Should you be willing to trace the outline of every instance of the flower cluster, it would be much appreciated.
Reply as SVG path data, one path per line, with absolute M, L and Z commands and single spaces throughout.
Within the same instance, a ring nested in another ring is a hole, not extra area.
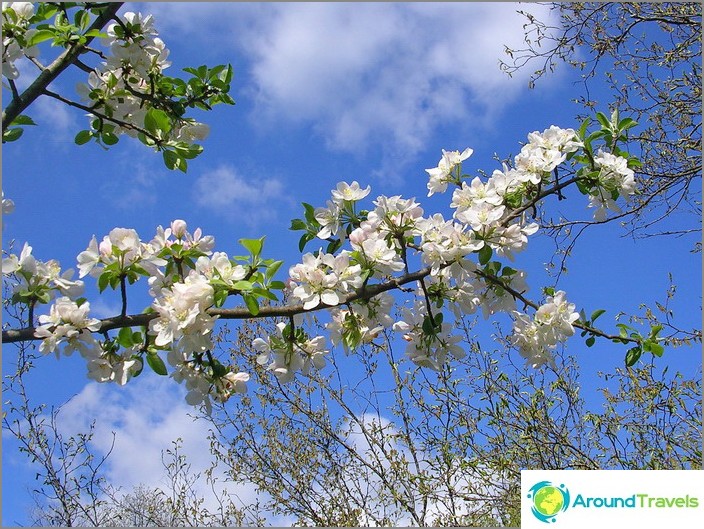
M 94 277 L 99 277 L 106 268 L 111 268 L 123 272 L 133 266 L 138 265 L 151 273 L 155 272 L 157 267 L 164 265 L 165 261 L 157 257 L 155 250 L 159 249 L 142 242 L 134 229 L 120 228 L 115 228 L 98 244 L 94 235 L 87 249 L 79 254 L 77 258 L 78 262 L 79 276 L 84 277 L 89 274 Z
M 599 221 L 605 220 L 609 209 L 620 214 L 621 210 L 615 201 L 620 196 L 629 196 L 635 193 L 636 184 L 633 170 L 629 168 L 627 159 L 607 152 L 598 152 L 594 159 L 595 164 L 599 171 L 597 178 L 598 183 L 589 195 L 590 202 L 588 207 L 595 207 L 594 218 Z
M 366 197 L 371 191 L 370 186 L 362 190 L 357 181 L 353 181 L 351 185 L 344 182 L 339 183 L 336 189 L 332 191 L 332 196 L 331 200 L 327 201 L 327 207 L 323 208 L 316 208 L 314 213 L 315 219 L 319 222 L 321 227 L 316 236 L 324 240 L 334 236 L 344 238 L 345 232 L 341 229 L 342 223 L 346 220 L 351 220 L 355 218 L 354 203 Z
M 40 262 L 33 257 L 31 246 L 25 245 L 19 256 L 12 254 L 3 259 L 2 268 L 5 275 L 13 274 L 16 278 L 13 290 L 15 301 L 48 303 L 57 291 L 63 295 L 50 307 L 49 314 L 39 316 L 40 325 L 35 331 L 35 336 L 42 339 L 41 352 L 70 355 L 77 349 L 86 360 L 89 378 L 101 382 L 113 381 L 121 385 L 142 370 L 142 354 L 155 355 L 159 349 L 168 349 L 167 361 L 174 369 L 173 377 L 178 381 L 185 381 L 189 392 L 188 400 L 210 406 L 210 396 L 223 403 L 232 394 L 244 391 L 249 376 L 244 373 L 224 372 L 202 362 L 202 356 L 213 348 L 211 333 L 216 319 L 206 312 L 213 305 L 216 288 L 232 289 L 249 274 L 244 266 L 234 263 L 222 252 L 213 253 L 214 237 L 203 235 L 200 229 L 190 233 L 184 220 L 174 220 L 166 230 L 160 225 L 151 241 L 143 243 L 135 229 L 115 228 L 99 242 L 93 236 L 87 249 L 77 256 L 80 277 L 91 276 L 97 278 L 101 289 L 135 281 L 141 276 L 149 276 L 150 293 L 155 297 L 151 307 L 157 316 L 149 321 L 147 336 L 120 349 L 120 339 L 95 340 L 93 334 L 101 328 L 100 320 L 88 317 L 90 303 L 75 299 L 83 293 L 84 282 L 70 280 L 73 270 L 62 273 L 56 261 Z
M 558 183 L 558 166 L 568 159 L 584 164 L 571 181 L 589 197 L 597 218 L 603 218 L 607 209 L 616 210 L 615 199 L 635 193 L 634 160 L 617 154 L 591 151 L 574 131 L 553 126 L 541 133 L 533 132 L 510 168 L 506 165 L 486 179 L 464 175 L 461 166 L 473 151 L 443 151 L 438 167 L 427 170 L 429 195 L 445 192 L 454 184 L 449 207 L 452 219 L 437 213 L 427 216 L 415 198 L 378 196 L 368 211 L 357 206 L 372 190 L 356 183 L 339 182 L 325 208 L 306 206 L 306 221 L 295 219 L 291 228 L 305 230 L 301 248 L 317 237 L 329 242 L 328 250 L 303 254 L 301 262 L 290 267 L 288 281 L 273 280 L 283 262 L 261 258 L 263 239 L 239 241 L 251 255 L 231 258 L 223 252 L 213 252 L 215 240 L 198 229 L 191 233 L 183 220 L 174 220 L 166 230 L 160 225 L 150 242 L 141 241 L 135 229 L 115 228 L 99 242 L 94 235 L 87 249 L 78 255 L 79 277 L 96 276 L 100 290 L 120 287 L 126 316 L 125 285 L 147 275 L 152 302 L 145 334 L 123 327 L 117 337 L 99 343 L 92 335 L 102 327 L 99 321 L 88 317 L 89 304 L 77 298 L 84 284 L 70 279 L 72 270 L 61 275 L 59 263 L 35 261 L 29 246 L 3 260 L 3 273 L 17 276 L 13 300 L 31 304 L 46 303 L 59 291 L 62 296 L 40 320 L 35 336 L 42 339 L 41 351 L 70 354 L 76 349 L 89 361 L 89 377 L 102 382 L 111 380 L 121 384 L 141 372 L 145 360 L 159 375 L 169 373 L 159 354 L 165 350 L 172 378 L 186 386 L 188 403 L 212 408 L 211 399 L 221 402 L 245 390 L 249 375 L 223 365 L 213 356 L 216 316 L 255 317 L 260 313 L 259 299 L 279 301 L 271 289 L 286 290 L 296 304 L 268 314 L 288 314 L 289 321 L 278 323 L 273 334 L 252 340 L 258 363 L 284 383 L 293 380 L 297 372 L 324 367 L 328 351 L 325 337 L 308 335 L 301 324 L 301 313 L 328 308 L 331 318 L 325 324 L 333 346 L 341 345 L 347 354 L 393 328 L 407 342 L 406 357 L 416 365 L 440 371 L 450 358 L 462 358 L 466 354 L 445 315 L 452 313 L 457 319 L 481 310 L 485 318 L 498 313 L 512 314 L 514 322 L 510 341 L 534 368 L 552 362 L 552 351 L 574 333 L 575 324 L 588 332 L 563 291 L 553 292 L 539 308 L 523 296 L 528 290 L 525 273 L 501 262 L 501 258 L 512 260 L 538 229 L 538 223 L 526 220 L 529 209 L 537 218 L 536 203 L 547 194 L 557 193 L 565 186 Z M 153 62 L 140 61 L 143 74 L 165 61 L 151 28 L 151 19 L 129 16 L 129 25 L 110 27 L 114 44 L 139 28 L 154 45 Z M 395 319 L 393 309 L 397 299 L 388 291 L 414 292 L 412 302 Z M 229 296 L 241 296 L 248 312 L 217 311 Z M 517 310 L 517 302 L 538 308 L 533 317 Z M 121 51 L 125 58 L 139 52 L 129 46 Z M 555 187 L 544 190 L 554 176 Z M 572 155 L 581 147 L 586 155 Z
M 425 169 L 429 176 L 428 186 L 428 198 L 437 192 L 445 192 L 449 183 L 459 183 L 461 180 L 461 165 L 463 161 L 470 157 L 473 153 L 473 149 L 467 148 L 461 153 L 458 151 L 448 151 L 442 150 L 442 156 L 436 168 Z
M 582 142 L 578 140 L 574 129 L 562 129 L 554 125 L 540 133 L 534 131 L 528 135 L 528 143 L 524 145 L 520 152 L 515 158 L 515 166 L 522 178 L 534 184 L 538 184 L 558 166 L 565 161 L 568 154 L 576 151 L 582 146 Z
M 76 302 L 65 296 L 57 299 L 51 307 L 49 315 L 39 315 L 40 326 L 35 330 L 35 335 L 43 340 L 39 348 L 42 353 L 47 354 L 53 352 L 59 357 L 58 345 L 65 345 L 62 350 L 66 356 L 70 356 L 75 350 L 79 351 L 84 358 L 92 358 L 99 355 L 100 347 L 92 333 L 100 330 L 101 322 L 97 319 L 88 317 L 90 304 L 85 302 L 79 306 Z
M 84 100 L 94 105 L 120 124 L 113 130 L 114 134 L 126 134 L 135 138 L 141 130 L 149 129 L 145 121 L 147 114 L 152 106 L 149 102 L 154 90 L 153 82 L 171 63 L 168 59 L 169 51 L 164 43 L 157 35 L 152 15 L 144 16 L 140 13 L 127 12 L 116 22 L 108 26 L 105 44 L 110 49 L 105 61 L 89 74 L 88 81 L 77 86 L 77 90 Z M 205 139 L 209 132 L 208 125 L 184 119 L 175 127 L 167 126 L 170 130 L 168 136 L 160 139 L 187 142 Z
M 210 336 L 215 319 L 206 313 L 206 309 L 213 305 L 214 289 L 209 283 L 207 278 L 196 271 L 191 271 L 183 282 L 176 282 L 169 288 L 163 288 L 152 305 L 160 317 L 150 321 L 149 333 L 155 336 L 154 344 L 160 347 L 171 346 L 176 350 L 181 350 L 185 353 L 200 352 L 212 349 L 213 345 Z
M 13 80 L 19 78 L 20 73 L 16 65 L 17 61 L 24 57 L 35 57 L 39 54 L 36 46 L 25 46 L 37 30 L 30 28 L 30 20 L 33 16 L 35 11 L 34 4 L 30 2 L 2 2 L 2 75 L 8 79 Z
M 394 300 L 390 293 L 384 292 L 364 301 L 356 302 L 349 304 L 347 309 L 336 307 L 331 310 L 331 321 L 325 325 L 330 335 L 332 345 L 342 345 L 346 353 L 349 353 L 361 344 L 371 343 L 386 329 L 391 327 L 394 321 L 390 314 L 394 305 Z
M 2 275 L 14 274 L 15 280 L 12 290 L 13 302 L 21 302 L 33 305 L 38 302 L 47 303 L 56 296 L 57 292 L 70 299 L 77 299 L 84 291 L 84 282 L 80 280 L 72 280 L 73 269 L 66 270 L 62 274 L 60 263 L 52 259 L 46 262 L 38 260 L 32 255 L 32 247 L 25 243 L 19 255 L 11 254 L 2 260 Z
M 302 263 L 292 266 L 289 271 L 291 288 L 293 297 L 302 301 L 304 310 L 310 310 L 321 304 L 336 306 L 341 302 L 343 296 L 362 285 L 361 268 L 359 264 L 351 265 L 349 252 L 343 251 L 339 255 L 325 254 L 320 251 L 317 256 L 310 253 L 305 254 L 302 259 Z
M 319 369 L 327 365 L 324 356 L 327 352 L 325 338 L 321 336 L 311 338 L 299 328 L 293 329 L 291 324 L 280 322 L 276 325 L 277 334 L 265 338 L 256 338 L 251 345 L 258 352 L 257 363 L 262 366 L 268 364 L 267 369 L 273 373 L 280 382 L 290 382 L 298 371 L 306 373 L 314 366 Z
M 525 314 L 516 311 L 512 312 L 515 318 L 511 341 L 518 349 L 529 365 L 537 367 L 547 363 L 553 363 L 552 351 L 558 344 L 574 334 L 573 324 L 579 319 L 579 314 L 575 310 L 575 305 L 566 301 L 564 291 L 558 291 L 547 298 L 546 303 L 538 308 L 532 320 Z
M 212 410 L 211 398 L 218 402 L 226 402 L 234 393 L 245 393 L 247 389 L 246 383 L 250 377 L 248 373 L 229 371 L 220 376 L 209 374 L 207 369 L 193 363 L 184 362 L 179 365 L 172 374 L 172 378 L 178 383 L 184 383 L 187 391 L 185 400 L 190 405 L 196 406 L 202 404 L 209 415 Z
M 91 355 L 87 357 L 88 378 L 101 383 L 114 382 L 120 385 L 124 385 L 136 374 L 141 371 L 143 365 L 142 361 L 135 353 L 134 349 L 129 349 L 122 352 L 103 351 L 100 355 Z
M 416 300 L 411 308 L 404 308 L 402 319 L 392 325 L 395 331 L 402 333 L 404 339 L 407 343 L 406 356 L 417 365 L 440 371 L 450 355 L 457 359 L 463 358 L 467 353 L 458 345 L 463 338 L 459 335 L 452 335 L 453 326 L 442 321 L 442 312 L 437 312 L 433 317 L 428 311 L 428 306 L 425 300 Z

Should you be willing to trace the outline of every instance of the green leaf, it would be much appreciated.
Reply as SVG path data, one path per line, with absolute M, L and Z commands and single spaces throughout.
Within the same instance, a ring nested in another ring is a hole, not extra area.
M 312 234 L 307 233 L 303 235 L 302 236 L 299 241 L 299 251 L 303 251 L 307 243 L 311 241 L 313 238 Z
M 146 355 L 148 364 L 155 373 L 162 376 L 166 376 L 168 372 L 165 365 L 163 361 L 158 354 L 154 353 L 149 353 Z
M 491 247 L 486 243 L 478 252 L 479 264 L 486 265 L 492 257 L 492 251 Z
M 272 301 L 278 301 L 278 297 L 274 294 L 269 291 L 269 290 L 261 288 L 255 288 L 251 291 L 260 297 L 268 299 Z
M 111 274 L 107 273 L 104 273 L 99 276 L 98 280 L 98 284 L 99 292 L 102 293 L 107 287 L 109 283 Z
M 307 225 L 303 220 L 299 219 L 294 219 L 291 221 L 291 225 L 289 229 L 293 231 L 298 230 L 305 230 L 307 229 Z
M 326 253 L 331 254 L 333 254 L 342 247 L 343 243 L 342 240 L 338 239 L 334 239 L 333 241 L 329 243 L 326 249 Z
M 3 132 L 3 142 L 10 142 L 15 141 L 21 137 L 24 131 L 23 129 L 19 128 L 10 128 Z
M 664 346 L 658 343 L 651 342 L 650 348 L 650 352 L 654 355 L 658 357 L 662 356 L 664 352 Z
M 214 294 L 214 303 L 216 307 L 222 307 L 224 304 L 228 296 L 228 291 L 223 289 L 219 290 L 216 290 Z
M 585 342 L 588 347 L 592 347 L 595 343 L 595 338 L 596 337 L 592 336 L 588 338 L 587 338 L 586 342 Z
M 426 316 L 423 321 L 422 326 L 423 333 L 427 335 L 434 335 L 435 333 L 435 327 L 433 321 L 430 316 Z
M 79 10 L 74 16 L 74 23 L 78 28 L 83 29 L 87 28 L 90 23 L 90 15 L 87 11 L 83 10 Z
M 104 33 L 97 29 L 93 29 L 88 31 L 84 34 L 85 37 L 100 38 L 107 38 L 107 33 Z
M 119 140 L 118 136 L 114 134 L 109 132 L 106 132 L 102 134 L 102 140 L 104 144 L 109 146 L 117 144 Z
M 35 33 L 32 36 L 27 42 L 26 47 L 31 47 L 36 45 L 40 43 L 54 38 L 55 32 L 51 30 L 46 29 L 44 30 L 39 30 Z
M 229 84 L 232 81 L 233 77 L 233 69 L 231 64 L 227 64 L 227 69 L 223 78 L 223 81 Z
M 283 260 L 277 260 L 270 264 L 267 268 L 265 274 L 266 279 L 271 279 L 277 272 L 283 264 Z
M 634 127 L 638 125 L 638 122 L 631 118 L 624 118 L 623 120 L 619 121 L 618 125 L 618 129 L 622 131 L 624 131 Z
M 244 291 L 248 291 L 252 289 L 253 288 L 253 284 L 251 282 L 242 280 L 235 283 L 234 282 L 233 288 L 237 290 Z
M 311 205 L 307 203 L 302 203 L 305 210 L 305 217 L 307 221 L 311 224 L 315 226 L 319 226 L 320 225 L 315 216 L 315 208 Z
M 20 115 L 15 118 L 11 124 L 12 125 L 36 125 L 32 118 L 26 115 Z
M 633 366 L 639 359 L 642 353 L 642 350 L 640 346 L 635 346 L 628 350 L 625 358 L 625 362 L 628 367 Z
M 117 340 L 120 345 L 125 348 L 131 348 L 134 344 L 132 331 L 130 327 L 125 327 L 119 330 Z
M 167 134 L 171 129 L 171 124 L 168 115 L 162 110 L 152 108 L 145 114 L 144 124 L 146 129 L 156 136 L 158 131 L 162 131 L 163 135 Z
M 586 134 L 586 131 L 588 127 L 592 120 L 590 120 L 592 119 L 587 117 L 583 122 L 580 127 L 578 131 L 578 134 L 579 138 L 584 139 Z
M 272 289 L 281 290 L 285 289 L 286 285 L 283 281 L 273 281 L 269 284 L 269 288 Z
M 599 317 L 606 312 L 604 309 L 597 309 L 599 310 L 595 310 L 592 314 L 590 320 L 593 323 Z
M 246 305 L 250 313 L 255 317 L 259 312 L 259 306 L 257 300 L 254 296 L 250 295 L 244 295 L 243 297 Z
M 658 324 L 652 327 L 650 333 L 650 338 L 655 338 L 660 332 L 663 328 L 663 326 Z
M 252 256 L 257 257 L 261 254 L 261 251 L 263 247 L 264 236 L 260 239 L 240 239 L 239 243 L 243 246 L 249 251 Z
M 165 166 L 169 169 L 172 170 L 176 169 L 179 165 L 180 157 L 173 151 L 167 150 L 163 150 L 162 154 Z
M 89 130 L 82 130 L 75 136 L 75 140 L 74 140 L 77 145 L 81 145 L 85 144 L 91 140 L 93 136 L 92 132 Z
M 609 118 L 604 114 L 600 112 L 597 112 L 596 115 L 597 121 L 601 124 L 603 128 L 608 130 L 611 128 L 611 124 Z

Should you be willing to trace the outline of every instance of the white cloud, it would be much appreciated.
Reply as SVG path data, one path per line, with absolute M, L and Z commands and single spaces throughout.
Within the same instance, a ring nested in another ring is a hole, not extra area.
M 100 318 L 106 318 L 113 317 L 120 314 L 121 308 L 120 302 L 116 301 L 110 302 L 102 298 L 98 298 L 90 302 L 90 311 L 91 317 Z
M 381 143 L 385 156 L 397 159 L 414 155 L 439 125 L 463 123 L 476 131 L 493 125 L 501 110 L 526 88 L 527 71 L 518 73 L 511 79 L 498 69 L 498 60 L 504 57 L 504 45 L 521 47 L 525 18 L 516 13 L 517 3 L 433 3 L 293 3 L 221 5 L 164 4 L 157 9 L 157 22 L 163 21 L 166 28 L 188 33 L 195 38 L 211 39 L 217 34 L 222 46 L 232 46 L 252 62 L 249 72 L 240 75 L 248 85 L 246 92 L 256 100 L 256 124 L 271 126 L 285 120 L 296 123 L 311 124 L 333 150 L 359 152 Z M 546 6 L 520 6 L 547 21 L 551 16 Z M 224 31 L 224 20 L 230 21 L 229 31 Z
M 57 100 L 47 97 L 39 97 L 32 106 L 32 110 L 34 114 L 35 120 L 39 125 L 47 128 L 53 136 L 53 140 L 58 140 L 72 143 L 75 133 L 78 129 L 76 118 L 76 111 L 70 108 L 65 104 Z
M 123 387 L 110 384 L 87 383 L 83 390 L 61 408 L 59 419 L 61 433 L 65 436 L 88 431 L 89 426 L 94 420 L 95 428 L 92 443 L 97 454 L 107 454 L 114 442 L 114 446 L 106 464 L 108 482 L 126 492 L 140 484 L 150 487 L 168 487 L 168 481 L 162 462 L 162 455 L 165 450 L 173 448 L 172 441 L 179 438 L 183 441 L 181 453 L 185 455 L 193 473 L 203 473 L 212 463 L 208 438 L 209 424 L 206 420 L 193 418 L 194 409 L 185 403 L 183 389 L 171 380 L 146 373 Z M 222 489 L 246 502 L 254 501 L 256 494 L 253 485 L 224 483 L 224 474 L 217 474 Z M 196 485 L 196 490 L 206 501 L 205 507 L 215 509 L 216 505 L 212 490 L 202 478 Z
M 197 205 L 216 211 L 232 220 L 242 221 L 251 226 L 255 226 L 259 223 L 276 219 L 276 212 L 282 203 L 289 203 L 290 199 L 285 197 L 285 188 L 282 182 L 274 178 L 260 178 L 256 176 L 242 177 L 232 166 L 224 165 L 213 170 L 201 174 L 194 183 L 194 194 Z

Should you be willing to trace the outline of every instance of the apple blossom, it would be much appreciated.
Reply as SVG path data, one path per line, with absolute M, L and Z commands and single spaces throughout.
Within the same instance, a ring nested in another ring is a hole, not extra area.
M 526 314 L 513 311 L 514 319 L 513 333 L 510 340 L 518 349 L 520 353 L 532 367 L 537 367 L 546 363 L 550 364 L 554 363 L 551 350 L 574 334 L 573 324 L 579 319 L 579 314 L 575 310 L 575 305 L 566 301 L 564 291 L 559 291 L 547 298 L 546 303 L 538 308 L 532 321 Z
M 99 242 L 94 235 L 86 249 L 78 255 L 79 277 L 97 276 L 102 289 L 115 268 L 124 291 L 126 276 L 147 275 L 153 313 L 140 321 L 149 330 L 138 346 L 128 347 L 130 334 L 100 343 L 92 335 L 101 328 L 101 321 L 88 317 L 89 304 L 72 301 L 82 289 L 83 281 L 71 281 L 71 270 L 62 274 L 57 261 L 38 262 L 27 243 L 20 254 L 3 258 L 3 273 L 18 276 L 15 292 L 34 289 L 33 303 L 41 290 L 63 294 L 40 319 L 35 336 L 42 339 L 42 353 L 78 350 L 87 360 L 89 378 L 124 384 L 143 367 L 139 356 L 164 349 L 173 380 L 186 385 L 188 404 L 212 407 L 211 399 L 224 403 L 232 394 L 245 392 L 249 375 L 224 366 L 213 358 L 213 332 L 218 317 L 257 317 L 258 299 L 277 301 L 272 289 L 287 289 L 295 305 L 261 307 L 269 316 L 288 317 L 289 323 L 279 322 L 271 335 L 252 340 L 258 363 L 284 383 L 293 380 L 297 372 L 325 366 L 328 350 L 324 336 L 309 337 L 300 323 L 300 314 L 329 308 L 330 321 L 325 324 L 333 346 L 342 345 L 347 354 L 362 344 L 369 344 L 391 327 L 407 342 L 406 357 L 417 365 L 440 371 L 449 358 L 463 358 L 462 338 L 444 318 L 449 312 L 460 318 L 481 309 L 485 318 L 504 312 L 513 316 L 512 343 L 534 368 L 552 362 L 552 350 L 572 335 L 579 316 L 563 291 L 555 292 L 539 307 L 523 297 L 528 290 L 525 273 L 501 263 L 523 250 L 540 225 L 525 220 L 537 200 L 561 188 L 545 191 L 550 175 L 578 149 L 587 149 L 573 130 L 552 126 L 541 133 L 532 132 L 511 168 L 504 164 L 487 179 L 462 180 L 461 165 L 473 151 L 444 151 L 437 168 L 427 169 L 429 196 L 456 183 L 449 206 L 454 215 L 447 220 L 439 212 L 424 218 L 422 206 L 412 198 L 377 196 L 372 210 L 356 212 L 357 202 L 367 197 L 372 188 L 340 181 L 323 209 L 306 205 L 306 224 L 299 220 L 293 229 L 306 229 L 308 239 L 337 237 L 351 249 L 303 254 L 301 262 L 290 267 L 286 281 L 273 281 L 281 262 L 260 258 L 261 241 L 248 240 L 241 242 L 251 253 L 251 260 L 213 251 L 216 241 L 198 228 L 191 234 L 185 221 L 177 218 L 166 229 L 159 225 L 152 240 L 145 244 L 134 229 L 115 228 Z M 89 78 L 93 90 L 114 89 L 112 77 L 136 76 L 135 87 L 143 87 L 138 77 L 167 66 L 166 51 L 153 29 L 153 19 L 128 12 L 124 20 L 135 33 L 127 39 L 117 24 L 107 30 L 115 56 Z M 589 175 L 576 171 L 574 181 L 584 183 L 597 219 L 605 218 L 607 209 L 617 210 L 616 198 L 635 194 L 635 177 L 628 158 L 600 151 L 589 162 Z M 415 296 L 396 322 L 393 309 L 396 300 L 389 290 L 410 291 L 404 286 L 416 280 Z M 242 295 L 249 313 L 219 309 L 228 295 Z M 116 97 L 115 105 L 137 116 L 139 98 L 125 102 Z M 517 302 L 537 308 L 532 318 L 517 310 Z M 107 346 L 119 342 L 126 349 L 120 354 Z M 155 371 L 163 373 L 164 366 L 153 367 L 154 357 L 147 357 Z M 414 262 L 427 267 L 412 272 Z
M 460 335 L 451 335 L 452 326 L 444 322 L 432 333 L 427 332 L 426 328 L 429 317 L 426 304 L 423 300 L 417 299 L 414 304 L 412 309 L 404 308 L 403 313 L 403 319 L 392 326 L 394 330 L 403 334 L 403 339 L 407 342 L 406 355 L 411 361 L 422 367 L 427 367 L 439 372 L 448 358 L 448 353 L 457 359 L 463 358 L 467 353 L 457 344 L 463 339 Z
M 360 287 L 362 282 L 360 265 L 349 265 L 349 252 L 344 251 L 337 256 L 320 252 L 318 256 L 308 253 L 303 256 L 303 262 L 290 268 L 289 273 L 291 279 L 292 295 L 302 301 L 306 310 L 312 309 L 322 303 L 327 305 L 334 306 L 340 302 L 341 296 L 347 293 L 352 289 Z
M 461 153 L 458 151 L 448 151 L 442 150 L 442 156 L 436 168 L 425 169 L 429 176 L 429 180 L 427 186 L 429 190 L 428 197 L 432 196 L 435 193 L 440 193 L 445 192 L 449 183 L 455 182 L 459 183 L 461 163 L 473 154 L 473 149 L 467 148 Z M 457 174 L 452 174 L 455 169 Z
M 324 336 L 318 336 L 311 339 L 304 333 L 300 333 L 292 337 L 291 327 L 280 321 L 276 326 L 277 334 L 264 339 L 256 338 L 252 343 L 253 348 L 258 351 L 257 362 L 261 366 L 272 360 L 267 367 L 277 378 L 282 383 L 290 382 L 294 377 L 297 371 L 308 372 L 312 366 L 320 369 L 326 365 L 324 356 L 327 352 Z
M 360 185 L 354 180 L 351 185 L 341 181 L 337 186 L 335 190 L 332 190 L 332 199 L 334 203 L 341 205 L 345 202 L 352 202 L 360 200 L 366 197 L 371 192 L 371 187 L 367 186 L 365 189 L 361 189 Z
M 594 163 L 599 170 L 597 186 L 589 194 L 589 207 L 595 207 L 594 220 L 602 221 L 606 220 L 608 210 L 618 212 L 622 211 L 615 201 L 620 195 L 627 198 L 635 193 L 635 185 L 634 171 L 628 167 L 628 160 L 620 156 L 600 151 L 594 156 Z
M 43 340 L 39 348 L 40 352 L 47 354 L 54 351 L 59 358 L 58 346 L 65 345 L 63 351 L 66 356 L 70 356 L 74 350 L 78 350 L 84 358 L 94 357 L 101 348 L 92 333 L 98 331 L 101 325 L 100 320 L 88 317 L 90 306 L 89 302 L 84 302 L 81 306 L 67 297 L 61 297 L 51 306 L 49 315 L 39 315 L 39 325 L 35 331 L 35 336 Z

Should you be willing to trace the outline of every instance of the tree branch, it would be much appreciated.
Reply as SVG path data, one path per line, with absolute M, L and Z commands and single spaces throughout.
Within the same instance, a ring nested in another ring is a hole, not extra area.
M 254 319 L 278 317 L 289 317 L 297 314 L 314 312 L 332 308 L 328 304 L 321 303 L 312 309 L 305 310 L 301 304 L 262 307 L 257 315 L 253 315 L 245 306 L 231 309 L 219 309 L 213 308 L 206 310 L 207 314 L 226 320 Z M 349 294 L 340 301 L 340 305 L 359 300 L 367 300 L 381 293 L 398 288 L 408 283 L 422 279 L 430 274 L 430 267 L 374 285 L 368 285 L 361 289 Z M 103 333 L 118 328 L 148 325 L 151 320 L 159 316 L 155 313 L 146 313 L 105 318 L 101 320 L 101 328 L 95 333 Z M 10 343 L 39 340 L 34 334 L 36 329 L 32 327 L 20 329 L 10 329 L 2 332 L 2 343 Z
M 44 70 L 38 76 L 34 81 L 19 97 L 13 98 L 3 112 L 2 121 L 2 127 L 3 133 L 11 123 L 30 106 L 63 71 L 76 61 L 81 54 L 86 50 L 86 46 L 92 41 L 94 37 L 86 37 L 85 43 L 81 45 L 71 45 Z M 98 15 L 88 30 L 100 30 L 117 12 L 122 6 L 122 2 L 110 2 L 105 4 L 104 10 Z

